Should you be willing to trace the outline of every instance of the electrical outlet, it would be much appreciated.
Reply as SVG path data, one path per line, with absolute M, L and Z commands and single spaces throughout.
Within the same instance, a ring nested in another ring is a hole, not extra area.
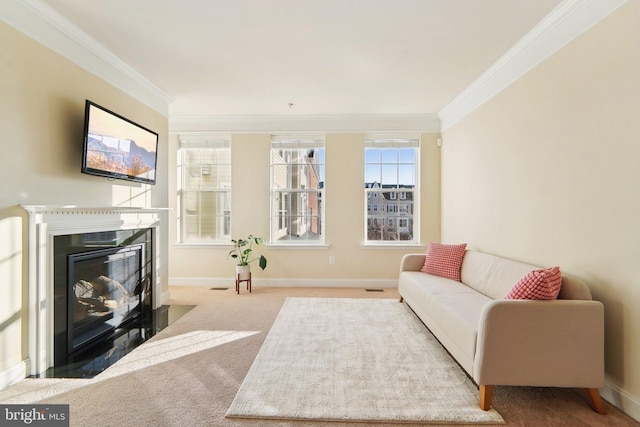
M 329 256 L 329 264 L 333 265 L 334 263 L 335 265 L 335 256 Z

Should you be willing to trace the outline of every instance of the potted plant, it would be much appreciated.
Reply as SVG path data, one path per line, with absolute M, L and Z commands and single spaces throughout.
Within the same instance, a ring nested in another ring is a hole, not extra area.
M 234 248 L 229 252 L 228 256 L 236 260 L 237 261 L 236 270 L 236 274 L 240 274 L 240 280 L 248 280 L 250 272 L 250 263 L 257 260 L 259 266 L 263 271 L 267 265 L 267 259 L 262 255 L 254 258 L 250 258 L 252 253 L 254 244 L 261 245 L 264 243 L 262 238 L 250 235 L 245 239 L 230 240 L 234 244 Z

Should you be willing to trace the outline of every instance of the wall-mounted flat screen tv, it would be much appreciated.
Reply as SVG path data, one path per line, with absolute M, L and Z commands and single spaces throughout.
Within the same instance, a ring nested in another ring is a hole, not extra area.
M 82 165 L 82 173 L 150 184 L 156 184 L 157 149 L 158 145 L 158 134 L 134 122 L 86 99 L 85 110 L 83 158 Z

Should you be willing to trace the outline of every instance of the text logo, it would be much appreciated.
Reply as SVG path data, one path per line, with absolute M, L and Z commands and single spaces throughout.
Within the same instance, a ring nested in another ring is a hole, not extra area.
M 9 426 L 26 426 L 49 427 L 69 427 L 69 405 L 65 404 L 53 404 L 51 405 L 0 405 L 0 427 Z

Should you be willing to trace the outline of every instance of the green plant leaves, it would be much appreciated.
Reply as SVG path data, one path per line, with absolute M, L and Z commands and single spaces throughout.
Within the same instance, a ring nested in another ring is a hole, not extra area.
M 265 269 L 267 265 L 267 259 L 262 255 L 258 258 L 250 260 L 249 257 L 252 251 L 252 246 L 255 242 L 256 245 L 264 245 L 264 239 L 250 235 L 245 239 L 233 239 L 230 241 L 234 244 L 234 248 L 229 252 L 228 256 L 237 260 L 237 265 L 247 265 L 251 262 L 258 260 L 258 263 L 261 269 Z M 246 249 L 241 249 L 248 246 Z
M 267 264 L 267 260 L 262 254 L 259 259 L 259 265 L 262 270 L 264 270 L 266 268 Z

